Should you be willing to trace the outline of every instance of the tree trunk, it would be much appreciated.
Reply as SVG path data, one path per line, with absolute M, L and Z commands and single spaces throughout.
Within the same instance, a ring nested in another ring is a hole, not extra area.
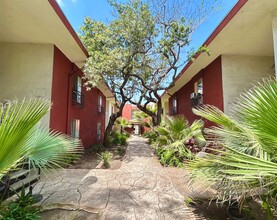
M 162 114 L 163 112 L 161 99 L 158 99 L 157 106 L 157 111 L 156 115 L 157 113 L 156 117 L 157 115 L 156 120 L 156 124 L 159 125 L 160 125 L 160 124 L 162 120 Z
M 103 146 L 108 147 L 109 147 L 109 137 L 112 130 L 114 124 L 117 118 L 116 115 L 113 114 L 112 116 L 111 114 L 108 125 L 105 130 L 103 142 Z
M 122 116 L 122 112 L 124 107 L 126 103 L 126 101 L 120 104 L 119 109 L 117 113 L 113 114 L 110 116 L 108 125 L 105 130 L 103 142 L 103 146 L 105 147 L 109 147 L 109 137 L 112 130 L 114 124 L 117 119 L 118 118 Z

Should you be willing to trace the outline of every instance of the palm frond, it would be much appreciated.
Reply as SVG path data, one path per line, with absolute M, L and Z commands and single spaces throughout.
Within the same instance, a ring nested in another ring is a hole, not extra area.
M 30 137 L 29 134 L 30 130 L 35 126 L 48 111 L 50 107 L 50 102 L 42 99 L 32 99 L 27 101 L 26 100 L 20 101 L 15 101 L 8 105 L 6 108 L 2 107 L 0 113 L 0 120 L 1 118 L 0 127 L 0 178 L 12 168 L 15 168 L 17 164 L 21 161 L 28 152 L 28 149 L 23 147 Z

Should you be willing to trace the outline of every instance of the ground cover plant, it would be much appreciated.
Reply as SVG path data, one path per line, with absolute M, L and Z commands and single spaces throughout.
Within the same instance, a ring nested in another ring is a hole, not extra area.
M 109 166 L 110 168 L 110 162 L 112 158 L 112 156 L 110 152 L 106 151 L 104 152 L 103 152 L 99 154 L 98 155 L 101 162 L 102 160 L 104 167 L 108 168 Z
M 110 143 L 113 145 L 126 145 L 128 137 L 129 137 L 129 134 L 127 133 L 112 132 L 110 136 Z
M 195 158 L 196 153 L 200 152 L 203 146 L 204 147 L 206 142 L 202 132 L 203 128 L 203 122 L 200 120 L 194 121 L 190 126 L 186 119 L 182 116 L 175 117 L 169 117 L 164 124 L 157 127 L 152 131 L 147 133 L 147 136 L 151 138 L 154 145 L 161 164 L 165 165 L 182 167 L 185 160 L 190 160 Z
M 0 213 L 0 220 L 36 220 L 41 219 L 39 213 L 39 208 L 32 206 L 35 202 L 33 195 L 31 193 L 27 193 L 26 195 L 25 188 L 26 187 L 22 187 L 22 190 L 20 194 L 17 194 L 17 199 L 1 206 Z
M 273 219 L 273 215 L 276 214 L 277 199 L 277 129 L 276 125 L 277 119 L 277 84 L 275 79 L 268 79 L 257 85 L 252 89 L 245 93 L 238 99 L 237 103 L 234 107 L 232 116 L 228 116 L 215 107 L 209 106 L 205 106 L 193 111 L 194 113 L 219 125 L 211 129 L 207 129 L 208 134 L 212 137 L 211 141 L 217 140 L 222 149 L 217 151 L 217 155 L 209 153 L 203 158 L 198 158 L 191 162 L 189 166 L 191 171 L 193 180 L 201 181 L 205 181 L 218 190 L 218 199 L 222 201 L 231 201 L 234 199 L 238 200 L 239 205 L 243 204 L 243 200 L 249 196 L 258 195 L 263 202 L 263 208 L 268 212 L 268 219 Z

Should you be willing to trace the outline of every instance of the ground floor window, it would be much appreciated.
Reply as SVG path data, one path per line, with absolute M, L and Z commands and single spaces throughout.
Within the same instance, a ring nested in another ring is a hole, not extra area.
M 78 119 L 72 119 L 71 124 L 71 136 L 74 138 L 79 138 L 80 136 L 79 137 L 80 131 L 80 120 Z
M 101 122 L 98 122 L 97 125 L 97 141 L 100 141 L 101 139 Z

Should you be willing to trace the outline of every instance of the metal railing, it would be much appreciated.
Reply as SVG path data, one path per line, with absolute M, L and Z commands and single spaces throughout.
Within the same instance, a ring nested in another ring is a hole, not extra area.
M 84 107 L 84 95 L 80 92 L 76 90 L 73 90 L 72 93 L 72 103 L 76 105 L 78 105 L 82 107 Z

